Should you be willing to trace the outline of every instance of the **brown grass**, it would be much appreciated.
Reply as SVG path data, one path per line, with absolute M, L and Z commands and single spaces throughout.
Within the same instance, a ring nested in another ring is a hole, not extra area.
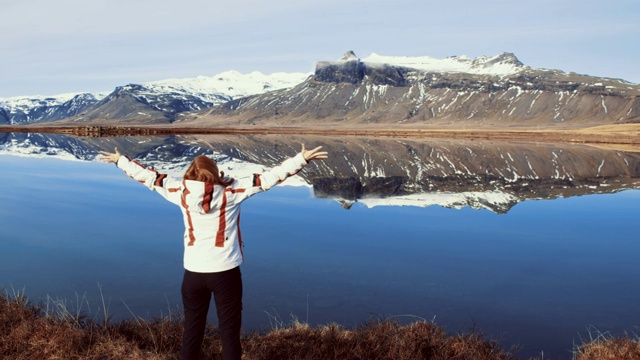
M 113 322 L 109 320 L 95 321 L 78 312 L 74 313 L 67 311 L 58 303 L 37 306 L 29 303 L 22 293 L 10 295 L 0 293 L 0 358 L 21 360 L 42 359 L 112 359 L 137 360 L 141 359 L 162 360 L 178 359 L 181 344 L 182 318 L 173 314 L 148 321 L 135 319 Z M 447 335 L 443 329 L 431 322 L 420 321 L 405 325 L 390 321 L 374 321 L 353 329 L 347 329 L 335 324 L 313 327 L 294 321 L 290 325 L 273 329 L 268 332 L 254 332 L 243 335 L 244 360 L 285 359 L 341 359 L 394 360 L 413 359 L 506 360 L 517 359 L 516 349 L 504 350 L 494 341 L 488 339 L 479 332 L 472 330 L 465 334 Z M 640 359 L 640 343 L 627 337 L 617 338 L 600 336 L 595 340 L 577 347 L 574 352 L 574 360 Z M 216 330 L 210 326 L 206 332 L 203 352 L 206 359 L 221 359 L 221 341 Z
M 640 359 L 640 339 L 636 338 L 632 338 L 626 335 L 615 337 L 604 334 L 598 334 L 595 338 L 584 344 L 577 346 L 574 352 L 574 360 L 613 360 Z
M 439 327 L 432 323 L 422 321 L 403 326 L 391 321 L 370 322 L 355 329 L 346 329 L 334 324 L 313 328 L 305 324 L 295 323 L 286 328 L 273 330 L 266 334 L 250 334 L 245 345 L 246 359 L 377 359 L 381 360 L 404 359 L 466 359 L 471 360 L 516 359 L 514 353 L 502 350 L 497 343 L 486 339 L 481 334 L 474 332 L 464 335 L 449 336 Z

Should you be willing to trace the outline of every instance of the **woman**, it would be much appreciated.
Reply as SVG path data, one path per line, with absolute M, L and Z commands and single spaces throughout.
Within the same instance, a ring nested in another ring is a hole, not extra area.
M 308 151 L 303 144 L 301 152 L 269 171 L 244 179 L 234 179 L 219 172 L 215 161 L 205 156 L 196 157 L 186 171 L 182 180 L 172 179 L 152 169 L 147 168 L 121 154 L 117 148 L 114 153 L 100 151 L 105 162 L 114 163 L 128 175 L 161 195 L 181 208 L 185 227 L 184 238 L 184 275 L 181 289 L 185 318 L 185 326 L 181 359 L 199 359 L 211 296 L 214 295 L 223 347 L 223 360 L 241 359 L 240 335 L 242 302 L 242 281 L 239 267 L 244 261 L 240 228 L 240 204 L 253 195 L 267 190 L 298 172 L 310 161 L 326 159 L 328 155 L 318 147 Z

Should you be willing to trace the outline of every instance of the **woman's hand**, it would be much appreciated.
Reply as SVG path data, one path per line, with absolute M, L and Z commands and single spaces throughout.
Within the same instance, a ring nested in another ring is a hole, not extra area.
M 117 162 L 121 155 L 121 154 L 116 146 L 115 151 L 115 153 L 111 153 L 104 151 L 100 151 L 102 157 L 100 160 L 104 162 L 111 163 L 117 163 Z
M 320 160 L 328 158 L 328 153 L 325 151 L 319 151 L 322 147 L 323 146 L 319 146 L 311 150 L 306 150 L 305 146 L 303 143 L 301 152 L 306 161 L 309 162 L 313 160 Z

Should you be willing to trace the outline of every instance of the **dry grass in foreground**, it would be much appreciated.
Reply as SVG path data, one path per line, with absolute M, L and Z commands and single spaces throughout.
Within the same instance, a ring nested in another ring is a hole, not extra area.
M 632 339 L 627 336 L 613 338 L 615 337 L 600 335 L 597 338 L 589 342 L 579 346 L 576 350 L 576 360 L 615 360 L 636 359 L 640 359 L 640 341 L 638 338 Z
M 96 322 L 79 313 L 69 313 L 60 302 L 39 306 L 31 305 L 21 293 L 11 296 L 3 293 L 0 297 L 0 358 L 8 359 L 177 359 L 181 343 L 182 318 L 170 315 L 164 318 L 147 321 L 136 319 L 115 323 L 108 321 Z M 495 341 L 488 340 L 482 335 L 474 331 L 460 335 L 446 335 L 443 329 L 432 323 L 424 321 L 402 326 L 389 320 L 369 323 L 355 329 L 346 329 L 334 324 L 315 328 L 296 322 L 287 327 L 274 329 L 266 333 L 250 333 L 243 337 L 244 360 L 263 359 L 375 359 L 380 360 L 427 359 L 498 360 L 518 359 L 515 352 L 502 350 Z M 640 346 L 637 339 L 599 337 L 596 341 L 577 347 L 574 360 L 640 359 Z M 221 359 L 221 344 L 217 332 L 210 326 L 205 337 L 204 352 L 207 359 Z

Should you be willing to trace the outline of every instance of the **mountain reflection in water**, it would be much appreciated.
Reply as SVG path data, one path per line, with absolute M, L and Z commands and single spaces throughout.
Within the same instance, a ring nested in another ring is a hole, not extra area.
M 111 150 L 116 146 L 124 153 L 148 166 L 180 176 L 193 157 L 202 154 L 213 156 L 233 177 L 276 164 L 299 151 L 301 142 L 309 146 L 322 145 L 331 155 L 327 161 L 313 163 L 299 174 L 312 187 L 315 197 L 336 199 L 347 210 L 355 201 L 370 206 L 390 205 L 427 207 L 434 205 L 457 208 L 468 206 L 475 209 L 487 209 L 496 213 L 506 213 L 517 203 L 532 199 L 550 199 L 598 193 L 609 193 L 640 187 L 640 153 L 608 150 L 584 145 L 447 140 L 298 136 L 286 137 L 273 135 L 137 137 L 111 138 L 79 138 L 59 135 L 25 134 L 0 134 L 0 152 L 37 156 L 48 155 L 93 160 L 99 150 Z

